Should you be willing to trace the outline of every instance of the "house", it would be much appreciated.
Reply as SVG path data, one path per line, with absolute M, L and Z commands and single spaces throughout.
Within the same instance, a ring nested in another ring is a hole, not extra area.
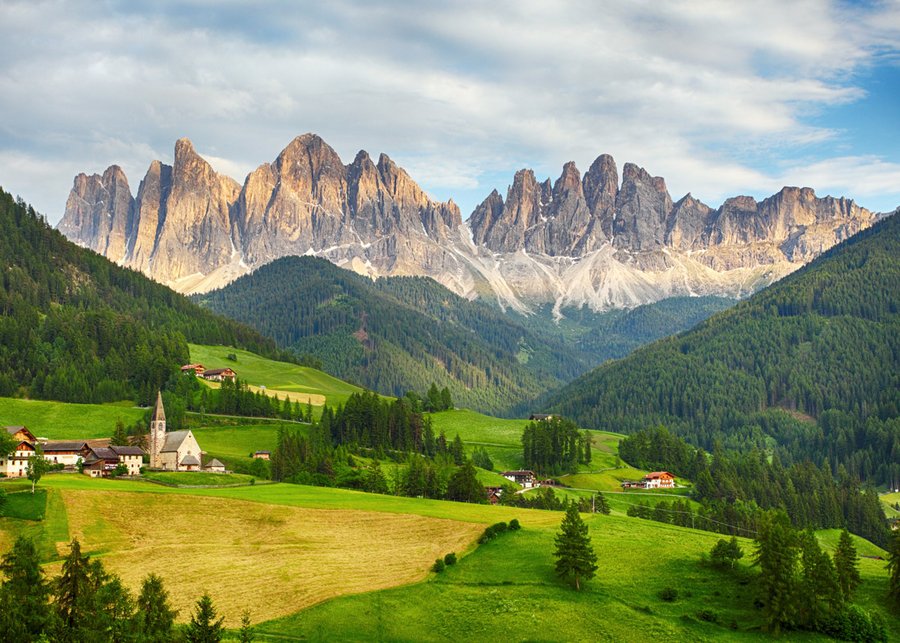
M 166 419 L 161 394 L 158 393 L 157 403 L 151 416 L 149 446 L 150 468 L 177 471 L 195 471 L 200 469 L 202 452 L 196 439 L 191 430 L 185 430 L 170 432 L 166 432 Z
M 666 471 L 659 471 L 650 473 L 643 477 L 644 488 L 674 488 L 674 475 Z
M 92 477 L 107 477 L 113 473 L 119 465 L 124 465 L 129 476 L 139 475 L 143 458 L 143 450 L 134 446 L 120 446 L 98 447 L 85 444 L 81 453 L 83 460 L 83 473 Z
M 236 373 L 232 368 L 224 368 L 222 369 L 210 369 L 203 371 L 202 376 L 204 380 L 221 382 L 225 380 L 235 381 Z
M 7 456 L 0 458 L 0 472 L 8 477 L 24 477 L 27 473 L 28 460 L 35 452 L 35 445 L 37 441 L 34 435 L 25 426 L 7 426 L 3 429 L 13 437 L 16 444 L 15 449 Z
M 210 461 L 204 466 L 204 470 L 207 471 L 217 473 L 226 473 L 225 465 L 215 458 Z
M 535 472 L 528 470 L 517 470 L 515 471 L 511 471 L 503 472 L 501 475 L 509 480 L 526 488 L 530 488 L 536 486 Z
M 54 464 L 61 464 L 70 469 L 77 467 L 79 458 L 83 458 L 83 451 L 86 446 L 86 441 L 49 441 L 42 443 L 45 459 Z
M 271 453 L 268 451 L 255 451 L 252 457 L 255 459 L 270 460 Z
M 555 415 L 551 414 L 532 414 L 529 416 L 529 420 L 534 421 L 541 421 L 550 420 L 556 417 Z
M 486 486 L 485 490 L 488 501 L 491 505 L 497 505 L 500 501 L 500 497 L 502 494 L 502 487 L 490 486 Z
M 202 376 L 202 375 L 206 369 L 203 365 L 198 363 L 199 364 L 189 364 L 181 366 L 181 372 L 184 374 L 188 373 L 192 374 L 196 376 Z
M 621 484 L 622 489 L 639 488 L 644 488 L 644 480 L 639 481 L 631 480 L 624 480 Z

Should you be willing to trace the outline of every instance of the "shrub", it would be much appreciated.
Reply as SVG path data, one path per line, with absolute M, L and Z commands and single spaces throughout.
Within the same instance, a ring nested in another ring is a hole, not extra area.
M 696 617 L 700 620 L 712 623 L 717 623 L 719 619 L 718 613 L 710 609 L 702 609 L 696 613 Z
M 666 602 L 673 602 L 678 599 L 678 594 L 677 590 L 671 587 L 666 587 L 661 590 L 658 594 L 660 599 Z
M 518 520 L 514 518 L 510 521 L 508 525 L 508 530 L 513 531 L 521 529 L 521 526 Z
M 503 521 L 487 527 L 479 539 L 479 544 L 487 543 L 497 535 L 508 530 L 508 525 Z
M 457 557 L 454 551 L 450 553 L 446 554 L 443 560 L 446 566 L 454 565 L 457 561 Z
M 440 573 L 444 571 L 445 567 L 445 563 L 443 559 L 439 558 L 435 560 L 435 561 L 431 569 L 433 572 Z

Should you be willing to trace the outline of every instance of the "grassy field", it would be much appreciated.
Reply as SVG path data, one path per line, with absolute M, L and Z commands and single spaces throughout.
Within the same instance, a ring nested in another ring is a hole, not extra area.
M 895 518 L 900 517 L 900 511 L 894 507 L 900 502 L 900 492 L 895 492 L 893 493 L 881 494 L 880 498 L 884 507 L 886 515 L 890 518 Z
M 211 472 L 193 471 L 178 472 L 152 471 L 144 474 L 144 478 L 166 484 L 181 486 L 222 486 L 248 484 L 253 480 L 253 476 L 242 474 L 215 473 Z
M 99 405 L 91 404 L 71 404 L 59 402 L 0 398 L 0 426 L 11 425 L 25 425 L 37 436 L 60 440 L 75 439 L 106 438 L 112 435 L 117 421 L 121 419 L 127 426 L 133 424 L 144 416 L 146 409 L 134 407 L 132 402 Z
M 273 451 L 276 445 L 278 428 L 281 423 L 272 422 L 268 423 L 231 426 L 215 426 L 192 428 L 193 433 L 203 449 L 209 456 L 220 459 L 227 466 L 231 466 L 236 460 L 250 461 L 252 453 L 258 450 Z M 293 428 L 304 425 L 289 424 Z
M 47 490 L 43 489 L 38 489 L 32 495 L 29 482 L 28 488 L 7 494 L 5 503 L 0 510 L 0 516 L 24 520 L 42 520 L 46 512 L 47 496 Z
M 363 390 L 318 370 L 289 363 L 270 360 L 249 352 L 229 347 L 189 344 L 192 362 L 201 363 L 208 368 L 220 368 L 231 367 L 237 372 L 238 377 L 253 387 L 265 386 L 268 393 L 284 399 L 286 393 L 290 393 L 293 398 L 300 399 L 299 394 L 312 396 L 312 403 L 320 405 L 326 402 L 331 406 L 345 402 L 350 394 Z M 229 354 L 236 354 L 237 362 L 226 359 Z
M 195 598 L 207 590 L 232 627 L 248 605 L 259 640 L 469 640 L 527 639 L 635 641 L 666 637 L 676 640 L 750 640 L 758 638 L 759 613 L 752 607 L 753 582 L 745 558 L 742 574 L 734 575 L 705 568 L 699 560 L 721 536 L 614 514 L 585 516 L 599 560 L 598 577 L 578 594 L 554 577 L 552 548 L 562 513 L 382 496 L 342 490 L 280 484 L 217 489 L 177 489 L 124 480 L 93 480 L 85 476 L 53 475 L 40 484 L 49 491 L 45 527 L 55 531 L 42 540 L 62 544 L 68 537 L 78 537 L 132 588 L 151 570 L 162 575 L 184 621 Z M 862 582 L 857 603 L 870 610 L 878 609 L 888 582 L 883 561 L 861 559 Z M 473 550 L 472 543 L 485 525 L 517 517 L 524 527 Z M 24 521 L 1 518 L 0 553 L 10 546 L 14 533 L 25 533 Z M 462 554 L 459 564 L 438 575 L 426 572 L 434 558 L 450 551 Z M 674 603 L 661 600 L 657 593 L 670 586 L 679 592 Z M 884 555 L 871 544 L 857 541 L 861 555 Z M 834 547 L 837 531 L 820 532 L 824 547 Z M 823 640 L 815 636 L 790 634 L 789 640 Z M 895 637 L 900 635 L 900 624 L 885 617 Z M 748 555 L 752 543 L 740 540 Z M 703 621 L 699 615 L 715 617 L 716 622 Z

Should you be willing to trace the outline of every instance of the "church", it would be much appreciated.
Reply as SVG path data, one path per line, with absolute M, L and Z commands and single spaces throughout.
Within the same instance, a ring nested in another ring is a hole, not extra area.
M 201 469 L 202 453 L 198 443 L 191 430 L 167 432 L 165 413 L 161 393 L 158 393 L 157 403 L 150 420 L 149 454 L 150 468 L 174 471 L 197 471 Z

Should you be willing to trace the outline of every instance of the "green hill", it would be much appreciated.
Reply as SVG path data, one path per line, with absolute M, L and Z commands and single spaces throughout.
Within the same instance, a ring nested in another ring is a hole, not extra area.
M 188 299 L 132 270 L 122 268 L 91 251 L 76 246 L 47 224 L 31 207 L 0 189 L 0 334 L 0 396 L 17 396 L 73 402 L 103 402 L 131 399 L 147 402 L 188 357 L 187 340 L 200 343 L 234 345 L 272 356 L 278 355 L 274 343 L 250 328 L 218 316 L 191 303 Z
M 576 419 L 585 426 L 627 433 L 662 423 L 692 442 L 711 450 L 716 440 L 727 448 L 776 450 L 784 464 L 809 458 L 816 464 L 826 463 L 837 473 L 840 466 L 851 475 L 880 485 L 900 478 L 900 285 L 900 217 L 892 216 L 825 253 L 809 265 L 731 309 L 718 314 L 690 331 L 641 348 L 626 358 L 603 365 L 555 393 L 540 406 Z
M 571 379 L 588 367 L 587 359 L 558 340 L 528 330 L 486 303 L 462 299 L 432 280 L 423 278 L 387 278 L 374 281 L 337 267 L 325 260 L 307 257 L 289 257 L 275 261 L 217 291 L 194 298 L 212 310 L 249 324 L 301 355 L 309 355 L 329 373 L 387 395 L 399 395 L 408 390 L 426 391 L 432 382 L 449 388 L 457 404 L 495 413 Z

